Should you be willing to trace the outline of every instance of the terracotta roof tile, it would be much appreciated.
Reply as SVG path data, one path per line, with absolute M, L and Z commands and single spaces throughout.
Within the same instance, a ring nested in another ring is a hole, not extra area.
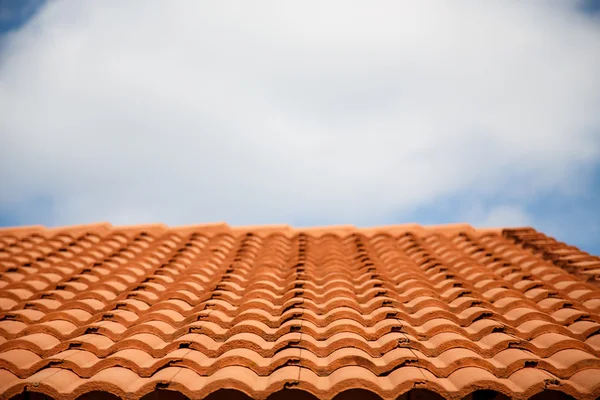
M 0 229 L 0 398 L 38 392 L 59 399 L 75 399 L 83 394 L 105 392 L 130 400 L 175 390 L 190 398 L 203 398 L 225 387 L 258 399 L 281 392 L 330 399 L 341 393 L 363 395 L 353 389 L 366 390 L 390 400 L 410 391 L 460 399 L 484 388 L 519 400 L 550 390 L 580 399 L 600 397 L 600 259 L 529 228 L 482 230 L 463 224 L 424 227 L 414 224 L 359 229 L 351 225 L 298 229 L 287 225 L 231 227 L 224 223 L 170 227 L 160 224 L 117 227 L 103 223 L 70 227 L 46 228 L 39 226 Z

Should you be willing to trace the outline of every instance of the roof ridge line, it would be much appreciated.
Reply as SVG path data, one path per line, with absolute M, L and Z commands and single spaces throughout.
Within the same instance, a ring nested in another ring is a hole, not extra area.
M 162 223 L 158 223 L 123 225 L 114 225 L 108 222 L 102 222 L 87 224 L 69 225 L 53 227 L 47 227 L 43 225 L 36 225 L 9 227 L 0 227 L 0 233 L 12 233 L 20 236 L 36 233 L 43 234 L 58 234 L 63 232 L 71 234 L 83 233 L 92 230 L 104 232 L 120 232 L 125 233 L 143 230 L 148 233 L 175 232 L 188 232 L 199 231 L 215 233 L 219 232 L 228 233 L 254 232 L 264 234 L 279 232 L 292 235 L 300 233 L 317 234 L 329 233 L 334 234 L 346 234 L 359 233 L 366 234 L 389 233 L 394 234 L 406 232 L 452 234 L 459 232 L 486 233 L 496 233 L 501 234 L 505 231 L 520 228 L 477 228 L 468 223 L 458 223 L 431 225 L 423 225 L 416 223 L 411 223 L 371 226 L 357 226 L 349 224 L 341 225 L 331 225 L 296 227 L 286 224 L 240 225 L 232 226 L 223 221 L 208 223 L 170 226 Z

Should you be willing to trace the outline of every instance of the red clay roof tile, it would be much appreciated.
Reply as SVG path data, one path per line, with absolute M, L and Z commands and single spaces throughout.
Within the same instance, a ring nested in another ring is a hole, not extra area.
M 262 399 L 275 393 L 299 394 L 298 390 L 326 399 L 361 388 L 388 400 L 415 389 L 426 389 L 445 398 L 462 398 L 484 388 L 515 398 L 527 398 L 550 389 L 582 399 L 600 397 L 600 259 L 558 242 L 532 229 L 476 229 L 466 224 L 425 227 L 413 224 L 368 228 L 349 226 L 294 228 L 287 225 L 231 227 L 223 223 L 170 227 L 160 224 L 116 227 L 105 223 L 48 229 L 40 226 L 0 229 L 0 397 L 9 398 L 25 392 L 39 392 L 58 399 L 74 399 L 84 394 L 99 391 L 135 400 L 147 394 L 175 390 L 191 398 L 201 398 L 226 387 Z

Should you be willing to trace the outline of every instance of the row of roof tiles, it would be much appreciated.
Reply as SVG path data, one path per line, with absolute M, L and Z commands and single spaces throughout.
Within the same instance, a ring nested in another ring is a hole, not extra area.
M 121 229 L 105 225 L 48 230 L 36 228 L 0 231 L 0 392 L 7 398 L 26 390 L 39 391 L 57 398 L 72 398 L 98 389 L 126 398 L 138 398 L 159 386 L 196 398 L 226 386 L 260 398 L 287 387 L 304 389 L 320 398 L 329 398 L 349 388 L 367 389 L 385 398 L 394 398 L 414 387 L 428 388 L 448 398 L 461 398 L 480 388 L 492 389 L 515 398 L 526 398 L 550 387 L 578 398 L 600 397 L 600 292 L 596 286 L 558 265 L 535 248 L 526 248 L 509 235 L 528 235 L 530 231 L 477 230 L 467 226 L 358 230 L 320 229 L 312 234 L 304 230 L 234 229 L 224 226 L 186 229 L 142 226 Z M 589 270 L 594 264 L 585 264 L 575 272 Z

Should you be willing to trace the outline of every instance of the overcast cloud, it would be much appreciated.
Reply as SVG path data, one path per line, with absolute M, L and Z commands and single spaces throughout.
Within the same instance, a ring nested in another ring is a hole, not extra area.
M 522 206 L 538 196 L 583 196 L 591 190 L 588 171 L 600 162 L 600 21 L 577 10 L 575 1 L 306 1 L 279 1 L 52 1 L 27 24 L 4 38 L 0 66 L 0 207 L 11 211 L 33 198 L 51 198 L 53 213 L 37 217 L 40 223 L 56 225 L 108 220 L 115 224 L 149 222 L 180 224 L 225 220 L 231 224 L 282 223 L 350 223 L 361 225 L 400 222 L 416 210 L 447 198 L 462 199 L 453 214 L 477 225 L 528 225 L 540 222 Z

